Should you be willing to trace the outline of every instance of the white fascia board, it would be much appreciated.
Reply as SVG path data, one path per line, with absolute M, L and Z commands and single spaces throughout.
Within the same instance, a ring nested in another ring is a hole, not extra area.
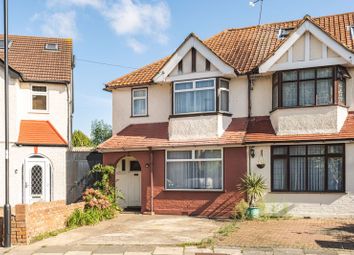
M 185 42 L 181 46 L 168 62 L 165 65 L 162 69 L 152 80 L 157 83 L 160 82 L 165 82 L 167 77 L 173 70 L 183 58 L 193 47 L 202 55 L 207 59 L 223 74 L 229 76 L 236 77 L 235 73 L 234 68 L 228 65 L 209 49 L 199 41 L 199 40 L 192 36 Z
M 231 75 L 225 75 L 219 71 L 213 71 L 211 72 L 187 73 L 187 74 L 172 76 L 170 76 L 165 79 L 166 82 L 170 82 L 188 80 L 198 79 L 207 78 L 211 78 L 216 77 L 223 76 L 227 78 L 231 78 L 235 76 L 229 77 Z
M 343 46 L 329 36 L 319 28 L 313 24 L 309 21 L 305 21 L 297 30 L 293 32 L 284 44 L 281 45 L 279 49 L 275 52 L 273 56 L 268 59 L 267 61 L 260 65 L 259 70 L 260 73 L 265 73 L 274 70 L 273 66 L 291 47 L 304 33 L 308 31 L 323 43 L 326 45 L 344 59 L 347 63 L 354 64 L 354 54 L 348 50 Z M 309 61 L 309 65 L 313 66 L 315 64 L 315 61 Z

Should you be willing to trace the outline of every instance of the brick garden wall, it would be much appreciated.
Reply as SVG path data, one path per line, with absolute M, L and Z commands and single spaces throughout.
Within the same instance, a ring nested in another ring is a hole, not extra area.
M 30 205 L 20 204 L 15 206 L 14 215 L 13 214 L 11 223 L 12 229 L 12 234 L 11 238 L 13 244 L 28 244 L 34 237 L 39 235 L 39 234 L 65 228 L 66 226 L 66 221 L 68 217 L 75 209 L 84 207 L 84 203 L 78 203 L 66 205 L 65 201 L 54 201 L 50 202 L 41 202 Z M 0 239 L 2 239 L 3 235 L 2 217 L 0 217 Z

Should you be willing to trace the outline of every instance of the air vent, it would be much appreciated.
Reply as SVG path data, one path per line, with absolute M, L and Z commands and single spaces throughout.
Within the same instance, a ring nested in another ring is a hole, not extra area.
M 281 40 L 286 38 L 291 32 L 294 28 L 280 28 L 278 31 L 277 38 Z
M 0 40 L 0 49 L 4 49 L 5 48 L 4 44 L 5 46 L 5 41 L 4 40 Z M 9 49 L 12 45 L 12 40 L 9 40 L 8 43 L 8 47 Z
M 59 46 L 58 43 L 49 43 L 45 44 L 45 50 L 53 51 L 57 51 L 59 50 Z

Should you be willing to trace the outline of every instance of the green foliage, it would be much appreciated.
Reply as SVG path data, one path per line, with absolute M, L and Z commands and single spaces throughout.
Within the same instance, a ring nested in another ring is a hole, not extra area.
M 115 188 L 111 185 L 110 180 L 111 176 L 114 175 L 115 170 L 113 166 L 105 165 L 107 166 L 105 166 L 101 164 L 98 164 L 94 166 L 90 172 L 90 174 L 95 176 L 96 181 L 93 185 L 94 188 L 100 190 L 104 195 L 108 197 L 108 198 L 111 203 L 115 203 L 116 199 Z
M 91 135 L 92 143 L 96 146 L 100 144 L 112 136 L 112 129 L 110 125 L 103 122 L 105 121 L 101 120 L 94 120 L 91 124 Z
M 218 230 L 218 234 L 222 237 L 226 237 L 230 235 L 233 231 L 234 232 L 237 227 L 238 227 L 236 222 L 234 221 L 230 223 L 225 225 Z
M 67 222 L 67 226 L 70 228 L 83 226 L 88 225 L 93 225 L 99 223 L 99 222 L 104 220 L 111 219 L 115 216 L 116 212 L 115 208 L 109 207 L 104 209 L 92 208 L 85 208 L 84 210 L 78 209 L 76 209 L 68 219 Z
M 96 190 L 92 188 L 88 188 L 83 194 L 83 200 L 84 200 L 86 204 L 85 205 L 86 208 L 90 208 L 105 209 L 112 206 L 112 204 L 107 197 L 108 196 L 103 195 L 100 190 Z
M 93 146 L 93 145 L 89 137 L 86 136 L 83 132 L 79 130 L 75 130 L 72 135 L 72 146 L 77 147 L 89 147 Z
M 243 199 L 242 200 L 235 204 L 235 206 L 233 210 L 232 215 L 235 218 L 233 219 L 241 220 L 245 220 L 247 216 L 248 203 Z
M 255 207 L 256 205 L 257 200 L 262 197 L 266 190 L 267 189 L 265 180 L 264 179 L 261 175 L 253 174 L 246 174 L 241 180 L 241 185 L 238 187 L 241 192 L 246 193 L 248 197 L 249 207 Z

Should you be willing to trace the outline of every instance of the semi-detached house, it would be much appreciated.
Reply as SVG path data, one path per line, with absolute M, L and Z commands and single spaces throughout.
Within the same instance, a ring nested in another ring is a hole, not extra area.
M 9 88 L 9 105 L 10 117 L 9 121 L 10 189 L 10 201 L 11 205 L 24 203 L 29 204 L 36 202 L 46 202 L 56 200 L 66 200 L 66 162 L 71 133 L 72 99 L 72 70 L 73 66 L 72 39 L 48 38 L 44 37 L 9 35 L 9 67 L 10 71 Z M 4 89 L 1 85 L 0 94 L 0 119 L 0 204 L 3 205 L 5 200 L 4 159 L 5 152 L 4 147 L 4 104 Z M 0 59 L 0 83 L 4 85 L 4 69 L 3 59 Z M 4 36 L 0 35 L 0 57 L 3 58 L 4 44 Z
M 125 200 L 120 202 L 125 207 L 141 207 L 142 212 L 154 212 L 162 214 L 183 214 L 216 217 L 228 216 L 236 202 L 245 196 L 236 189 L 241 177 L 250 172 L 263 175 L 267 182 L 268 189 L 264 199 L 269 211 L 276 213 L 288 212 L 294 215 L 346 216 L 354 214 L 354 92 L 354 12 L 314 18 L 307 16 L 298 20 L 242 28 L 228 29 L 205 40 L 201 40 L 194 33 L 188 36 L 173 54 L 108 83 L 105 89 L 112 93 L 113 120 L 113 137 L 99 146 L 105 163 L 116 167 L 115 181 L 117 190 L 121 190 L 125 195 Z

